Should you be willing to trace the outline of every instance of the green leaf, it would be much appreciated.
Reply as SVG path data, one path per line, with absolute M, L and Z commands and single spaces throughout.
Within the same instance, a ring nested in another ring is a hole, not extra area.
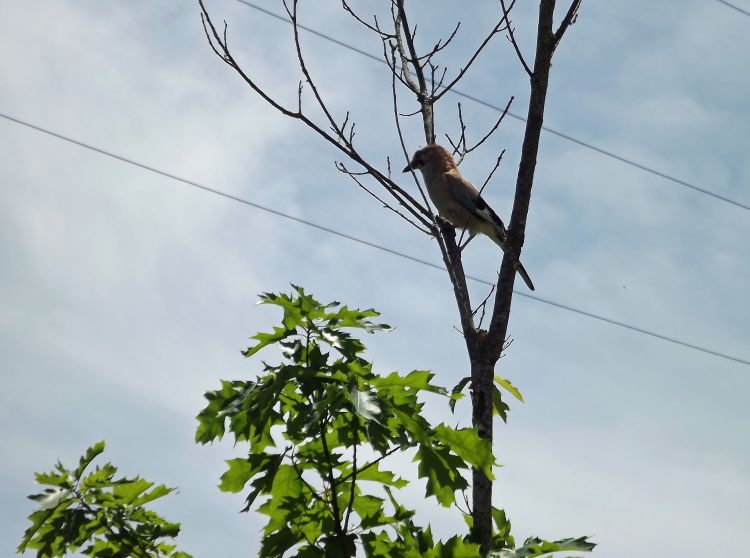
M 141 505 L 169 493 L 173 490 L 161 485 L 154 487 L 153 483 L 137 477 L 130 479 L 116 476 L 117 468 L 108 462 L 83 476 L 84 472 L 105 447 L 102 441 L 88 449 L 80 459 L 77 469 L 70 473 L 60 462 L 56 466 L 56 473 L 36 477 L 56 481 L 53 487 L 34 497 L 43 507 L 30 515 L 31 526 L 26 530 L 18 549 L 19 553 L 28 550 L 36 551 L 37 556 L 60 557 L 67 554 L 86 555 L 111 558 L 117 556 L 154 556 L 158 555 L 190 558 L 188 554 L 176 552 L 174 546 L 159 539 L 175 537 L 179 532 L 179 524 L 168 521 Z M 62 477 L 66 483 L 59 483 Z M 77 477 L 77 482 L 70 481 Z
M 413 370 L 405 376 L 401 376 L 398 372 L 393 372 L 387 376 L 383 377 L 377 377 L 372 380 L 373 385 L 380 389 L 388 390 L 392 391 L 396 389 L 401 390 L 426 391 L 441 394 L 448 394 L 446 389 L 430 383 L 430 381 L 435 375 L 429 371 L 417 370 Z
M 257 464 L 252 463 L 249 459 L 237 459 L 225 460 L 229 467 L 227 471 L 221 475 L 219 489 L 224 492 L 229 492 L 236 493 L 241 491 L 245 485 L 259 470 Z
M 493 545 L 494 549 L 513 548 L 515 545 L 514 539 L 511 534 L 511 524 L 506 515 L 504 510 L 493 507 L 491 509 L 492 516 L 495 524 L 495 530 L 493 533 Z
M 80 458 L 78 466 L 74 474 L 76 479 L 80 479 L 84 471 L 93 460 L 105 450 L 105 441 L 99 441 L 87 449 L 84 455 Z
M 137 478 L 132 481 L 113 487 L 113 494 L 119 505 L 124 504 L 131 504 L 135 499 L 152 486 L 150 482 Z
M 298 501 L 303 489 L 303 484 L 298 474 L 292 466 L 287 464 L 280 464 L 274 476 L 270 492 L 271 498 L 258 508 L 259 512 L 269 516 L 269 520 L 263 533 L 270 534 L 289 523 L 289 518 L 304 512 L 306 506 L 300 502 L 299 509 L 293 510 L 284 503 L 288 501 Z
M 409 484 L 406 480 L 396 477 L 392 472 L 379 469 L 380 462 L 370 466 L 366 463 L 357 473 L 357 481 L 371 481 L 398 488 L 403 488 Z
M 418 477 L 427 479 L 426 496 L 435 496 L 440 504 L 447 507 L 455 503 L 455 491 L 460 490 L 468 489 L 468 484 L 458 470 L 462 468 L 466 468 L 466 464 L 457 456 L 451 453 L 448 447 L 439 445 L 427 445 L 421 444 L 416 454 L 414 460 L 419 462 L 418 469 Z
M 592 551 L 596 545 L 588 540 L 588 537 L 570 538 L 557 541 L 547 541 L 534 537 L 526 540 L 523 546 L 512 551 L 505 550 L 498 552 L 491 552 L 488 556 L 499 558 L 518 558 L 537 557 L 556 552 L 567 551 Z
M 398 406 L 390 409 L 394 416 L 398 421 L 398 428 L 408 433 L 417 442 L 424 444 L 430 443 L 432 437 L 429 423 L 418 413 L 419 407 Z
M 255 354 L 264 348 L 270 345 L 284 340 L 288 337 L 295 334 L 296 330 L 292 328 L 280 328 L 276 327 L 272 333 L 259 333 L 250 338 L 253 339 L 258 340 L 258 343 L 248 348 L 241 353 L 246 357 L 249 357 Z
M 442 442 L 471 467 L 483 470 L 490 480 L 493 478 L 492 473 L 492 468 L 494 461 L 492 454 L 490 442 L 479 437 L 477 431 L 471 428 L 455 429 L 440 423 L 435 430 L 435 437 Z
M 175 489 L 166 486 L 162 484 L 154 487 L 154 488 L 145 494 L 137 498 L 133 502 L 133 506 L 141 506 L 147 503 L 155 500 L 174 492 Z
M 361 391 L 354 387 L 350 390 L 350 398 L 353 405 L 354 411 L 357 415 L 361 416 L 366 420 L 376 420 L 381 411 L 376 399 L 372 394 L 365 391 Z
M 324 537 L 322 541 L 324 546 L 326 557 L 331 558 L 348 558 L 356 555 L 356 549 L 355 542 L 357 537 L 353 534 L 345 534 L 343 535 L 331 535 Z
M 438 558 L 476 558 L 481 556 L 479 545 L 464 541 L 462 537 L 455 536 L 442 543 L 437 543 L 434 554 Z
M 500 390 L 495 386 L 493 386 L 493 415 L 499 415 L 503 421 L 507 423 L 507 414 L 509 410 L 509 406 L 502 400 L 502 396 Z
M 383 508 L 384 500 L 380 498 L 370 495 L 357 495 L 353 502 L 353 509 L 360 518 L 362 528 L 366 529 L 390 523 L 394 521 L 393 519 L 388 517 L 383 514 Z
M 368 558 L 391 558 L 399 555 L 393 552 L 394 548 L 394 542 L 386 531 L 382 531 L 377 533 L 371 532 L 363 533 L 360 537 L 364 550 L 365 554 Z
M 452 390 L 449 402 L 449 406 L 452 412 L 454 412 L 456 402 L 464 396 L 462 392 L 465 386 L 471 381 L 471 377 L 468 376 L 461 379 Z
M 277 558 L 283 556 L 285 552 L 298 543 L 298 539 L 288 527 L 284 526 L 271 533 L 267 534 L 263 537 L 259 554 L 260 558 Z
M 496 375 L 493 380 L 510 393 L 517 399 L 522 402 L 524 402 L 522 395 L 516 387 L 512 385 L 510 381 L 501 377 Z

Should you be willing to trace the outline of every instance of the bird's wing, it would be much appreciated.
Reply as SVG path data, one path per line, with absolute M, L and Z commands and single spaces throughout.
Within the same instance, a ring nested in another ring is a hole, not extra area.
M 454 200 L 467 209 L 479 219 L 492 224 L 501 242 L 504 242 L 507 232 L 503 222 L 500 218 L 479 194 L 475 187 L 466 179 L 458 173 L 449 172 L 445 174 L 445 178 L 449 195 Z

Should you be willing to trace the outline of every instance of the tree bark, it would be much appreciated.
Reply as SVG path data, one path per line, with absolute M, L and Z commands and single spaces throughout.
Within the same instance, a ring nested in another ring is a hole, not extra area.
M 506 251 L 501 265 L 491 322 L 486 336 L 479 332 L 479 348 L 473 355 L 470 349 L 473 387 L 472 401 L 473 405 L 472 420 L 481 437 L 493 441 L 493 410 L 492 397 L 494 386 L 494 368 L 501 355 L 507 333 L 516 271 L 515 264 L 519 259 L 524 240 L 545 107 L 551 61 L 556 43 L 553 27 L 555 0 L 541 0 L 539 14 L 535 62 L 530 81 L 530 97 L 527 120 L 516 182 L 514 202 L 509 225 Z M 492 533 L 492 481 L 481 471 L 474 470 L 473 475 L 473 511 L 474 535 L 484 556 L 490 549 Z

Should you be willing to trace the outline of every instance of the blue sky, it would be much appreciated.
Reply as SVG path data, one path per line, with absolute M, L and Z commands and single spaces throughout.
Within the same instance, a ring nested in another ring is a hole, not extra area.
M 368 338 L 371 356 L 380 372 L 429 367 L 447 387 L 466 374 L 467 364 L 448 278 L 437 271 L 201 191 L 0 119 L 0 349 L 4 360 L 0 414 L 5 434 L 0 442 L 0 554 L 11 555 L 26 524 L 34 470 L 74 460 L 94 441 L 107 439 L 107 456 L 126 472 L 180 487 L 159 509 L 183 525 L 182 546 L 197 556 L 252 556 L 263 518 L 239 513 L 243 499 L 216 490 L 224 459 L 240 454 L 230 444 L 200 448 L 191 442 L 203 394 L 221 379 L 253 376 L 259 365 L 240 356 L 250 336 L 278 319 L 271 309 L 255 306 L 257 293 L 301 284 L 322 299 L 379 309 L 396 332 Z M 749 367 L 516 297 L 509 329 L 514 343 L 497 368 L 523 391 L 526 404 L 513 404 L 509 424 L 496 427 L 496 454 L 501 464 L 493 498 L 508 511 L 518 537 L 592 535 L 606 558 L 741 554 L 750 517 Z M 0 112 L 281 211 L 439 263 L 437 247 L 346 180 L 332 166 L 341 155 L 298 124 L 273 113 L 210 52 L 194 2 L 40 1 L 8 4 L 0 28 Z M 546 133 L 542 144 L 523 258 L 540 296 L 749 360 L 750 213 Z M 748 205 L 749 18 L 713 0 L 584 2 L 579 18 L 558 49 L 552 71 L 546 125 Z M 377 161 L 401 161 L 388 103 L 390 82 L 385 66 L 309 35 L 302 36 L 312 72 L 337 115 L 351 109 L 362 150 Z M 227 19 L 235 57 L 275 95 L 293 104 L 298 78 L 288 26 L 232 0 L 207 2 L 217 20 Z M 443 61 L 456 70 L 496 16 L 496 2 L 468 2 L 457 15 L 453 1 L 413 1 L 423 45 L 430 45 L 462 18 L 461 33 Z M 506 40 L 499 38 L 459 88 L 498 106 L 515 94 L 514 112 L 524 114 L 527 83 Z M 464 162 L 461 172 L 480 184 L 501 148 L 508 149 L 502 165 L 485 196 L 501 217 L 509 214 L 522 126 L 509 118 L 494 139 Z M 332 2 L 302 2 L 300 21 L 376 55 L 381 48 Z M 406 494 L 425 519 L 446 536 L 457 523 L 457 511 L 437 509 L 418 483 Z M 467 273 L 492 280 L 500 262 L 495 245 L 479 238 L 467 250 Z M 497 114 L 465 99 L 461 101 L 472 136 L 479 137 Z M 519 2 L 516 24 L 520 42 L 530 54 L 536 2 Z M 447 95 L 437 113 L 439 136 L 457 130 L 456 97 Z M 469 421 L 466 405 L 452 417 L 443 401 L 428 401 L 434 420 Z M 421 146 L 421 124 L 413 118 L 405 130 L 411 149 Z M 281 2 L 258 0 L 261 5 L 282 14 Z M 366 15 L 378 7 L 372 1 L 357 3 Z M 484 297 L 487 287 L 472 283 L 474 297 Z

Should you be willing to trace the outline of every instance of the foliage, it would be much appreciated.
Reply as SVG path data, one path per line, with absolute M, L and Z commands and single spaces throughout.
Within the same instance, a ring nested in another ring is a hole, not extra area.
M 366 346 L 349 332 L 354 328 L 370 333 L 391 328 L 373 321 L 376 311 L 351 309 L 336 302 L 322 304 L 296 286 L 291 294 L 262 294 L 260 302 L 283 309 L 282 325 L 253 337 L 255 343 L 243 353 L 247 358 L 272 345 L 281 350 L 280 364 L 263 363 L 263 373 L 254 380 L 222 381 L 220 389 L 206 393 L 207 405 L 199 415 L 196 442 L 209 443 L 230 433 L 236 443 L 248 443 L 248 456 L 227 460 L 228 470 L 221 476 L 220 489 L 229 492 L 248 491 L 243 512 L 253 508 L 269 517 L 262 536 L 260 556 L 350 557 L 359 544 L 368 557 L 478 557 L 480 548 L 469 537 L 455 536 L 444 542 L 434 540 L 430 527 L 421 528 L 412 521 L 415 513 L 396 500 L 395 491 L 408 483 L 385 465 L 387 458 L 397 453 L 413 455 L 419 477 L 426 481 L 426 497 L 433 497 L 442 506 L 457 505 L 457 494 L 469 486 L 464 474 L 475 467 L 491 477 L 494 462 L 489 443 L 479 437 L 474 429 L 430 424 L 422 413 L 421 393 L 430 393 L 448 397 L 453 403 L 460 396 L 432 383 L 433 373 L 419 370 L 382 376 L 373 373 L 373 364 L 362 357 Z M 514 548 L 509 524 L 502 510 L 494 510 L 496 529 L 492 542 L 497 550 Z M 520 399 L 520 395 L 510 382 L 499 378 L 498 383 Z M 471 514 L 462 514 L 471 529 Z
M 249 443 L 249 456 L 229 460 L 219 488 L 233 493 L 248 489 L 244 512 L 254 506 L 268 516 L 261 547 L 261 557 L 277 557 L 291 550 L 295 556 L 354 556 L 355 544 L 361 544 L 368 556 L 476 556 L 477 547 L 457 536 L 444 543 L 434 541 L 429 529 L 421 529 L 412 522 L 413 513 L 397 501 L 391 488 L 402 488 L 408 483 L 383 465 L 386 457 L 412 449 L 419 477 L 426 480 L 426 494 L 445 507 L 456 503 L 456 493 L 469 487 L 463 473 L 476 466 L 490 474 L 493 461 L 489 445 L 472 429 L 430 424 L 423 416 L 419 395 L 424 392 L 448 396 L 446 390 L 432 383 L 433 374 L 417 369 L 405 375 L 394 372 L 382 377 L 373 372 L 372 364 L 362 357 L 366 346 L 349 332 L 356 328 L 370 333 L 391 328 L 371 320 L 379 315 L 373 310 L 356 310 L 336 303 L 322 304 L 296 286 L 292 295 L 263 293 L 261 302 L 283 308 L 282 324 L 271 332 L 254 335 L 255 344 L 243 352 L 248 357 L 273 344 L 281 350 L 282 362 L 277 365 L 263 363 L 264 373 L 255 380 L 223 381 L 220 389 L 206 393 L 208 405 L 198 416 L 197 442 L 206 443 L 220 438 L 230 431 L 235 441 Z
M 160 539 L 176 537 L 180 529 L 179 524 L 170 522 L 143 506 L 175 490 L 162 485 L 156 485 L 141 478 L 116 478 L 117 468 L 109 462 L 84 475 L 91 462 L 104 450 L 105 442 L 99 442 L 87 450 L 75 469 L 67 469 L 59 461 L 52 472 L 35 474 L 37 482 L 48 487 L 42 492 L 28 497 L 40 505 L 29 517 L 32 525 L 26 530 L 17 552 L 36 551 L 38 557 L 56 557 L 78 551 L 85 555 L 96 557 L 155 557 L 190 558 L 189 554 L 175 550 L 175 546 Z
M 423 415 L 422 393 L 447 397 L 452 409 L 470 380 L 464 377 L 451 393 L 432 382 L 433 374 L 422 370 L 378 376 L 363 355 L 366 346 L 349 331 L 358 329 L 371 333 L 391 328 L 373 321 L 376 311 L 351 309 L 336 302 L 322 304 L 296 286 L 291 294 L 263 294 L 260 301 L 283 309 L 282 325 L 253 337 L 256 342 L 242 354 L 250 358 L 263 349 L 274 347 L 280 351 L 280 364 L 263 363 L 263 372 L 254 380 L 222 381 L 220 389 L 204 394 L 209 404 L 199 413 L 196 441 L 203 444 L 231 435 L 236 443 L 247 444 L 247 455 L 229 460 L 219 486 L 223 492 L 247 492 L 243 511 L 254 509 L 268 517 L 262 536 L 260 558 L 298 557 L 353 558 L 359 546 L 369 558 L 472 558 L 480 555 L 470 510 L 460 508 L 456 496 L 469 488 L 465 474 L 475 468 L 491 478 L 494 461 L 489 442 L 480 438 L 474 429 L 431 424 Z M 59 462 L 51 473 L 36 473 L 37 482 L 49 488 L 29 497 L 40 503 L 17 551 L 36 551 L 38 557 L 58 557 L 74 551 L 96 557 L 155 557 L 190 558 L 162 539 L 176 537 L 180 528 L 143 506 L 174 491 L 139 478 L 116 477 L 117 469 L 109 462 L 84 475 L 90 464 L 105 449 L 102 441 L 88 449 L 76 469 L 68 470 Z M 459 508 L 470 534 L 436 541 L 430 527 L 415 524 L 415 512 L 398 501 L 397 492 L 409 483 L 394 472 L 387 459 L 398 454 L 410 456 L 426 486 L 426 496 L 443 506 Z M 492 507 L 493 528 L 490 555 L 495 558 L 530 558 L 561 551 L 589 551 L 595 546 L 584 537 L 551 542 L 532 537 L 517 549 L 505 511 Z M 507 380 L 497 376 L 494 382 L 522 402 L 521 393 Z M 495 412 L 504 418 L 508 409 L 495 386 Z
M 552 542 L 543 540 L 536 537 L 533 537 L 526 540 L 524 545 L 514 550 L 504 550 L 490 553 L 489 558 L 525 558 L 546 556 L 553 552 L 570 551 L 592 551 L 596 545 L 588 541 L 587 537 L 571 538 Z

